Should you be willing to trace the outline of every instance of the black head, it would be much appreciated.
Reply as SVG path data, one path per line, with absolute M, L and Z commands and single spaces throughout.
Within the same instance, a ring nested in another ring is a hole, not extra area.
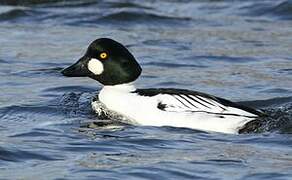
M 94 41 L 90 44 L 84 56 L 80 58 L 77 62 L 66 69 L 62 70 L 62 74 L 65 76 L 74 77 L 81 77 L 85 76 L 89 77 L 98 81 L 104 85 L 115 85 L 127 83 L 131 82 L 137 79 L 141 73 L 142 70 L 132 54 L 121 44 L 111 39 L 106 38 L 102 38 Z

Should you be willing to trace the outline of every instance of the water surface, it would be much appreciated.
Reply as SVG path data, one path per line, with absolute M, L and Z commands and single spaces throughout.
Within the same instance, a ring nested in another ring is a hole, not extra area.
M 0 179 L 96 179 L 100 178 L 119 179 L 292 179 L 292 120 L 292 1 L 254 0 L 244 1 L 215 0 L 205 1 L 154 0 L 144 1 L 91 0 L 75 1 L 45 0 L 40 1 L 30 0 L 5 0 L 0 2 L 0 120 Z M 89 122 L 99 121 L 90 108 L 90 101 L 101 87 L 97 82 L 86 78 L 65 78 L 60 73 L 61 69 L 76 61 L 85 51 L 90 42 L 99 37 L 110 37 L 125 44 L 135 56 L 144 69 L 142 75 L 136 84 L 139 88 L 156 87 L 170 87 L 191 89 L 208 93 L 236 101 L 243 101 L 251 106 L 263 109 L 273 117 L 261 134 L 233 135 L 201 132 L 189 129 L 165 127 L 113 126 L 88 127 Z

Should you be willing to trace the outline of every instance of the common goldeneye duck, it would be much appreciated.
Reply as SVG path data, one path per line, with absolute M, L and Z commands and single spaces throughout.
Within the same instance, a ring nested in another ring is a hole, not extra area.
M 99 101 L 107 108 L 112 111 L 122 115 L 134 122 L 141 125 L 158 126 L 166 126 L 183 127 L 206 131 L 211 131 L 227 133 L 239 133 L 244 132 L 246 128 L 252 127 L 258 124 L 257 118 L 264 115 L 261 112 L 245 106 L 240 105 L 218 97 L 195 91 L 167 88 L 136 89 L 132 82 L 138 78 L 142 70 L 132 54 L 121 44 L 111 39 L 106 38 L 102 38 L 94 41 L 90 44 L 84 56 L 79 59 L 76 63 L 67 68 L 62 71 L 63 75 L 71 77 L 80 77 L 84 76 L 89 77 L 104 85 L 98 96 Z

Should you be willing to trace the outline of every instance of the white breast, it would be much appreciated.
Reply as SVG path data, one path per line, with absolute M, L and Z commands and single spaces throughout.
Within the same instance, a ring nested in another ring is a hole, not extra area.
M 118 86 L 105 86 L 99 94 L 99 99 L 105 106 L 111 110 L 121 114 L 134 121 L 141 125 L 158 126 L 166 126 L 183 127 L 207 131 L 213 131 L 227 133 L 238 133 L 238 130 L 246 123 L 254 119 L 253 117 L 230 116 L 221 116 L 198 111 L 198 112 L 185 111 L 184 109 L 172 111 L 163 111 L 157 108 L 157 104 L 163 100 L 172 104 L 176 103 L 174 99 L 167 95 L 158 95 L 150 97 L 144 96 L 140 96 L 134 93 L 129 93 L 136 89 L 132 86 L 128 85 Z

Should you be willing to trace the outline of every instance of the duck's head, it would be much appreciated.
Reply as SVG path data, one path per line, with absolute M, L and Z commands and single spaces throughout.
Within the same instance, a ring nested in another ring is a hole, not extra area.
M 121 44 L 111 39 L 105 38 L 100 38 L 102 39 L 97 39 L 90 44 L 84 56 L 79 59 L 76 63 L 63 70 L 62 71 L 62 75 L 70 77 L 89 77 L 98 81 L 104 85 L 115 85 L 133 82 L 133 81 L 137 79 L 141 73 L 142 70 L 132 54 Z

